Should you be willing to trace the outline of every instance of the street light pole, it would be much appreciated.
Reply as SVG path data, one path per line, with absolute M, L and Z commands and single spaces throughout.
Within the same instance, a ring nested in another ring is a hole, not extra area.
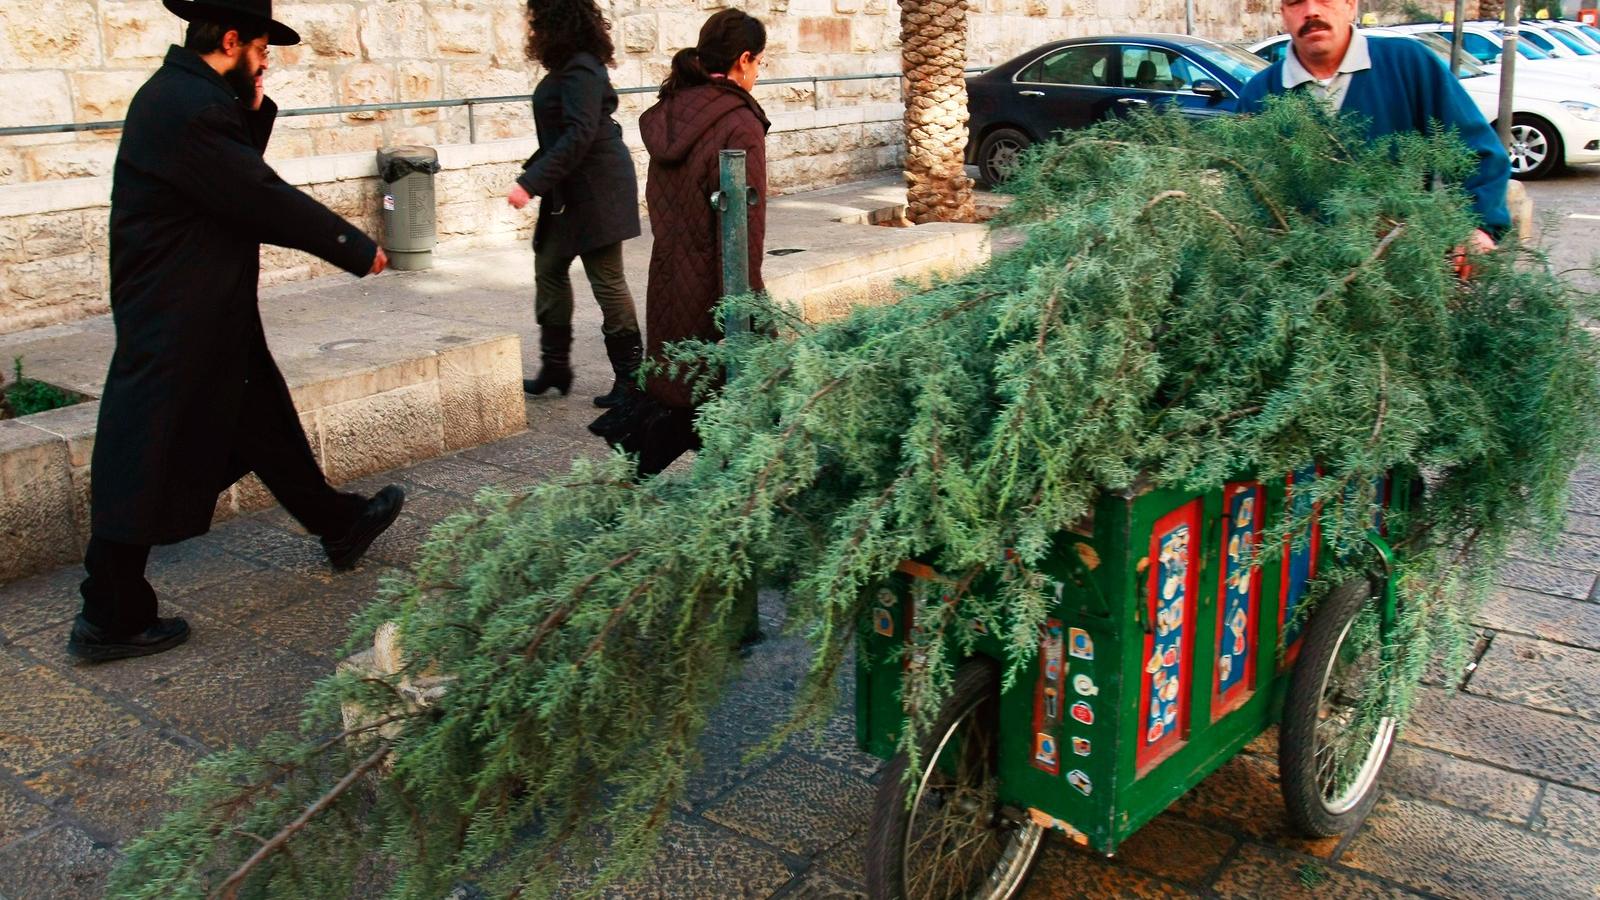
M 1465 13 L 1465 0 L 1455 0 L 1453 22 L 1450 67 L 1452 74 L 1459 77 L 1461 73 L 1460 66 L 1463 41 L 1463 21 Z
M 1512 146 L 1512 132 L 1514 71 L 1517 57 L 1518 26 L 1521 16 L 1521 0 L 1505 0 L 1503 22 L 1505 30 L 1503 48 L 1501 56 L 1501 76 L 1497 123 L 1500 140 L 1509 150 Z

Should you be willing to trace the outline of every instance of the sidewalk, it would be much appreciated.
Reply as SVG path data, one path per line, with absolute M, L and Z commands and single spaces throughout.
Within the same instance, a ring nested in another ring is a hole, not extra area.
M 397 481 L 409 491 L 405 514 L 354 573 L 332 575 L 312 542 L 279 510 L 240 516 L 199 539 L 154 551 L 150 573 L 168 613 L 190 616 L 196 636 L 175 653 L 92 668 L 75 666 L 63 653 L 66 624 L 78 607 L 76 566 L 0 587 L 0 896 L 11 899 L 96 897 L 120 845 L 155 823 L 170 804 L 163 794 L 198 756 L 288 725 L 306 687 L 339 660 L 347 619 L 370 599 L 378 579 L 411 563 L 425 530 L 485 485 L 530 484 L 603 447 L 583 430 L 595 413 L 588 398 L 610 385 L 600 354 L 597 313 L 579 276 L 578 377 L 571 397 L 529 399 L 527 433 L 357 482 L 362 491 Z M 1386 796 L 1365 826 L 1349 840 L 1303 841 L 1285 834 L 1270 733 L 1147 826 L 1110 862 L 1058 841 L 1049 844 L 1024 895 L 1035 900 L 1077 897 L 1590 898 L 1600 889 L 1600 576 L 1600 471 L 1586 470 L 1575 481 L 1569 530 L 1554 547 L 1524 551 L 1485 611 L 1481 661 L 1474 673 L 1431 687 L 1388 772 Z M 611 894 L 627 898 L 846 898 L 862 891 L 865 831 L 879 763 L 855 751 L 849 708 L 835 718 L 819 746 L 802 741 L 750 766 L 740 759 L 783 716 L 807 659 L 803 641 L 777 638 L 758 646 L 703 741 L 707 766 L 673 825 L 653 878 Z M 438 271 L 367 282 L 329 282 L 276 295 L 267 305 L 280 317 L 345 303 L 379 323 L 385 310 L 454 317 L 522 333 L 525 371 L 536 368 L 528 252 L 508 250 L 463 257 Z M 769 634 L 781 628 L 782 598 L 767 594 L 761 611 Z M 630 277 L 642 299 L 644 247 L 629 246 Z

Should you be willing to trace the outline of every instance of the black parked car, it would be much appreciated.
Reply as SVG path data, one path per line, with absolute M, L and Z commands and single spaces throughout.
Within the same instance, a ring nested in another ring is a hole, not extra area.
M 969 80 L 969 121 L 968 163 L 978 166 L 981 181 L 990 186 L 1004 180 L 1021 151 L 1063 129 L 1083 127 L 1136 108 L 1172 107 L 1188 115 L 1205 116 L 1234 113 L 1243 84 L 1267 63 L 1243 50 L 1198 38 L 1176 35 L 1121 35 L 1071 39 L 1047 44 L 1015 58 Z

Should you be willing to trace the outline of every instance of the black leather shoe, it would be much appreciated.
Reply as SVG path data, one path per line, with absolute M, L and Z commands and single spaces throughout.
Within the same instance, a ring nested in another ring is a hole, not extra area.
M 569 394 L 573 378 L 572 369 L 568 365 L 545 362 L 535 379 L 523 379 L 523 386 L 525 393 L 536 396 L 555 388 L 563 397 Z
M 399 485 L 389 485 L 381 490 L 370 499 L 348 534 L 338 539 L 322 538 L 322 544 L 334 569 L 342 571 L 354 567 L 377 537 L 387 530 L 401 511 L 404 501 L 404 491 Z
M 81 660 L 95 663 L 157 654 L 174 648 L 186 642 L 190 635 L 190 629 L 183 617 L 159 618 L 156 624 L 139 633 L 129 636 L 120 636 L 91 624 L 80 614 L 75 620 L 67 646 L 68 653 Z

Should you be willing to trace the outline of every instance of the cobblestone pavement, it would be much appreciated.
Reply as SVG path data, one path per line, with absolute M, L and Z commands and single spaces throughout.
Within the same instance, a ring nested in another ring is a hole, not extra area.
M 1600 898 L 1600 475 L 1588 469 L 1575 482 L 1568 531 L 1551 546 L 1525 546 L 1478 619 L 1483 630 L 1478 667 L 1430 686 L 1389 770 L 1383 799 L 1364 827 L 1346 840 L 1304 841 L 1285 832 L 1270 732 L 1135 835 L 1111 861 L 1058 841 L 1048 845 L 1025 893 L 1028 898 L 1109 897 Z M 93 667 L 76 666 L 62 651 L 67 625 L 78 607 L 76 567 L 0 587 L 0 895 L 10 899 L 97 897 L 121 844 L 155 822 L 170 805 L 164 793 L 198 756 L 290 724 L 304 689 L 338 660 L 348 618 L 370 599 L 381 576 L 409 564 L 430 523 L 465 505 L 479 486 L 525 484 L 547 477 L 577 454 L 600 452 L 582 428 L 593 414 L 586 395 L 529 402 L 529 433 L 357 484 L 366 491 L 393 480 L 408 488 L 406 512 L 354 573 L 330 574 L 318 548 L 279 510 L 224 523 L 206 537 L 155 551 L 150 572 L 168 613 L 190 616 L 196 635 L 186 647 L 160 656 Z M 777 638 L 759 646 L 705 739 L 706 768 L 677 816 L 653 878 L 613 893 L 629 898 L 845 898 L 862 891 L 865 829 L 879 763 L 854 750 L 849 712 L 834 719 L 819 745 L 804 740 L 756 763 L 742 757 L 780 716 L 807 662 L 803 643 Z M 762 610 L 769 633 L 780 627 L 781 602 L 767 596 Z

